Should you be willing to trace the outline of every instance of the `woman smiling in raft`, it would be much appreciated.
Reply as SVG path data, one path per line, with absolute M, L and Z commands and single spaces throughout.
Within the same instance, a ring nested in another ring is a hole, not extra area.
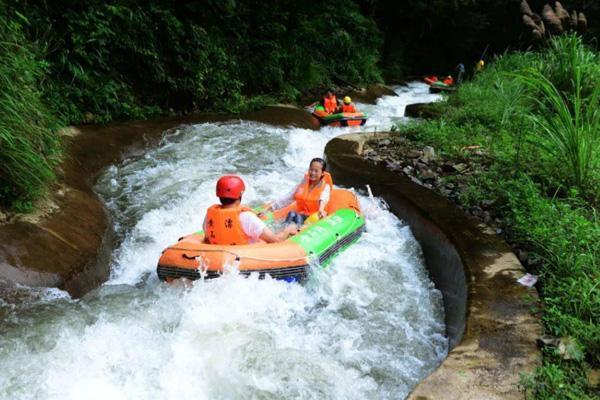
M 295 209 L 288 213 L 285 222 L 294 224 L 301 226 L 307 218 L 313 214 L 317 214 L 320 219 L 327 215 L 325 209 L 329 201 L 333 184 L 331 176 L 326 170 L 326 162 L 321 158 L 315 158 L 310 161 L 308 172 L 303 180 L 290 192 L 285 196 L 272 203 L 263 212 L 285 208 L 295 202 Z

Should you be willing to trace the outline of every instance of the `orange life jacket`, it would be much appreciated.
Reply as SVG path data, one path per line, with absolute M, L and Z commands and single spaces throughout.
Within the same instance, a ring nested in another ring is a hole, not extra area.
M 229 208 L 224 208 L 217 204 L 212 206 L 207 210 L 206 219 L 206 227 L 205 238 L 210 244 L 223 245 L 235 245 L 248 244 L 249 238 L 243 230 L 240 221 L 240 213 L 246 211 L 251 211 L 251 209 L 246 207 L 240 206 Z
M 329 185 L 331 190 L 333 185 L 332 178 L 328 172 L 324 172 L 324 175 L 318 184 L 310 190 L 310 184 L 308 174 L 306 174 L 304 180 L 294 195 L 297 210 L 300 214 L 309 215 L 319 211 L 320 199 L 321 194 L 327 185 Z
M 337 107 L 337 99 L 335 95 L 332 96 L 324 99 L 324 106 L 326 111 L 331 114 L 335 112 Z
M 323 106 L 317 106 L 313 112 L 314 115 L 322 118 L 327 116 L 331 114 L 327 112 Z
M 451 78 L 447 78 L 443 80 L 443 83 L 447 85 L 453 85 L 454 83 L 454 79 L 450 77 Z
M 343 104 L 342 107 L 342 112 L 345 113 L 356 113 L 356 111 L 355 106 L 351 103 L 349 104 Z

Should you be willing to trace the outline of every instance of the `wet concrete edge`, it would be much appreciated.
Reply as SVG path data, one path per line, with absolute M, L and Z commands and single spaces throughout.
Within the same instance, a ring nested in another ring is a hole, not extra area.
M 31 286 L 56 287 L 67 291 L 74 297 L 79 297 L 108 280 L 111 255 L 114 244 L 114 232 L 110 215 L 103 202 L 92 189 L 97 178 L 104 168 L 120 162 L 129 157 L 142 156 L 148 148 L 156 146 L 166 130 L 185 124 L 208 122 L 216 123 L 234 120 L 256 121 L 279 126 L 292 126 L 309 129 L 319 129 L 318 121 L 305 111 L 291 105 L 271 105 L 258 111 L 239 116 L 219 114 L 201 114 L 184 117 L 162 118 L 149 120 L 65 128 L 62 132 L 65 149 L 57 183 L 50 188 L 48 196 L 39 203 L 34 213 L 17 216 L 0 225 L 0 280 Z
M 337 137 L 328 143 L 325 152 L 336 183 L 360 188 L 369 183 L 375 195 L 383 197 L 393 213 L 409 224 L 414 235 L 420 243 L 432 281 L 443 294 L 450 353 L 443 363 L 417 386 L 410 395 L 409 399 L 520 399 L 524 396 L 519 391 L 520 374 L 533 370 L 540 362 L 540 355 L 534 341 L 541 333 L 541 323 L 530 311 L 537 301 L 537 291 L 520 285 L 515 281 L 526 272 L 509 246 L 491 231 L 468 217 L 446 199 L 427 189 L 414 183 L 405 176 L 373 164 L 361 157 L 363 143 L 379 134 L 350 134 Z

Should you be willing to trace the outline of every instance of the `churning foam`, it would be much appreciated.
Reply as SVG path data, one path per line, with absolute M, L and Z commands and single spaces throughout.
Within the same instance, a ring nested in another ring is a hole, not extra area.
M 0 303 L 3 319 L 0 343 L 0 398 L 112 398 L 119 399 L 160 398 L 228 399 L 261 398 L 310 398 L 327 399 L 402 398 L 445 357 L 447 350 L 441 294 L 433 286 L 424 267 L 420 249 L 409 228 L 385 209 L 373 207 L 369 198 L 360 198 L 366 213 L 368 233 L 337 257 L 326 270 L 315 267 L 306 285 L 228 274 L 219 279 L 195 283 L 192 287 L 160 285 L 154 271 L 161 249 L 200 227 L 205 209 L 214 202 L 214 183 L 222 173 L 240 174 L 246 182 L 245 201 L 255 205 L 289 190 L 301 179 L 311 157 L 320 156 L 327 141 L 344 131 L 387 130 L 408 103 L 432 100 L 425 85 L 416 84 L 399 90 L 399 97 L 382 97 L 376 106 L 358 105 L 371 115 L 366 126 L 358 128 L 325 128 L 318 131 L 275 127 L 254 122 L 236 121 L 185 126 L 170 132 L 156 149 L 107 169 L 96 186 L 112 213 L 120 245 L 114 251 L 110 281 L 78 301 L 51 290 L 31 291 L 21 304 Z

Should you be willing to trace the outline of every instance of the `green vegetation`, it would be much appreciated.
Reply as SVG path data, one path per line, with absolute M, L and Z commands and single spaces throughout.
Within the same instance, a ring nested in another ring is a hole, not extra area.
M 299 94 L 329 81 L 334 73 L 354 82 L 380 81 L 378 62 L 380 35 L 374 22 L 361 14 L 355 2 L 334 1 L 321 4 L 317 13 L 314 6 L 300 2 L 285 2 L 280 4 L 246 1 L 169 2 L 151 1 L 95 1 L 83 2 L 50 0 L 22 7 L 15 2 L 15 8 L 26 15 L 31 22 L 28 32 L 31 40 L 44 42 L 49 50 L 44 57 L 48 67 L 48 80 L 44 88 L 47 99 L 70 123 L 89 122 L 105 122 L 114 119 L 137 119 L 170 111 L 178 113 L 196 110 L 239 111 L 258 106 L 269 100 L 294 100 Z
M 53 168 L 57 165 L 59 150 L 59 141 L 53 132 L 57 126 L 58 122 L 42 101 L 42 94 L 38 87 L 44 72 L 45 64 L 37 59 L 35 47 L 27 45 L 23 38 L 22 24 L 27 22 L 21 15 L 19 20 L 8 20 L 0 15 L 0 204 L 12 203 L 13 207 L 20 211 L 25 211 L 31 208 L 31 201 L 40 193 L 44 184 L 54 178 Z
M 484 156 L 483 168 L 473 175 L 460 201 L 467 206 L 475 206 L 487 202 L 504 221 L 512 241 L 528 251 L 531 260 L 530 269 L 540 276 L 541 311 L 546 333 L 561 338 L 569 344 L 567 353 L 551 347 L 545 348 L 543 366 L 523 381 L 528 397 L 542 399 L 576 399 L 597 398 L 598 390 L 588 386 L 586 375 L 589 368 L 600 368 L 600 218 L 598 212 L 600 201 L 600 138 L 598 77 L 600 73 L 600 60 L 596 52 L 584 46 L 580 38 L 569 36 L 555 39 L 548 47 L 537 53 L 512 53 L 500 57 L 471 82 L 466 83 L 446 101 L 433 106 L 443 116 L 438 120 L 397 128 L 420 145 L 433 145 L 443 156 L 466 163 L 473 155 L 464 147 L 478 145 Z
M 57 116 L 66 124 L 95 123 L 198 111 L 241 112 L 261 106 L 268 102 L 292 101 L 308 90 L 330 83 L 333 77 L 338 76 L 355 83 L 380 81 L 379 56 L 381 37 L 373 19 L 362 14 L 357 3 L 338 0 L 318 5 L 288 1 L 281 3 L 243 1 L 171 2 L 149 1 L 66 1 L 22 2 L 15 0 L 0 0 L 2 24 L 1 84 L 2 88 L 0 154 L 2 173 L 0 180 L 0 207 L 25 209 L 52 177 L 58 154 L 57 124 L 52 115 Z

